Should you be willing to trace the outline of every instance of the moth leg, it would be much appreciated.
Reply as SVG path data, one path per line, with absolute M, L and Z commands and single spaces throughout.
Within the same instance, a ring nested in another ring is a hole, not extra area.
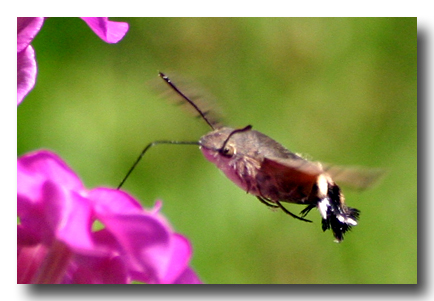
M 279 206 L 272 203 L 267 199 L 263 197 L 257 196 L 258 200 L 267 206 L 273 208 L 279 208 Z
M 279 207 L 287 214 L 293 217 L 302 221 L 309 222 L 313 222 L 310 220 L 308 220 L 298 216 L 294 214 L 289 211 L 278 201 L 276 201 L 276 203 L 278 206 Z
M 310 204 L 300 212 L 301 216 L 304 217 L 314 208 L 316 207 L 316 205 Z
M 275 208 L 280 208 L 287 214 L 297 219 L 307 222 L 312 222 L 312 221 L 305 219 L 294 214 L 287 210 L 281 203 L 277 201 L 277 205 L 276 205 L 268 199 L 263 197 L 257 196 L 258 199 L 264 204 L 270 207 Z

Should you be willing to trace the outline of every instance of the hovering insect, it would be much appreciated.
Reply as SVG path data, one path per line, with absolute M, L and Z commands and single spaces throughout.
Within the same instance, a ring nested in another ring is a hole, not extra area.
M 297 154 L 291 152 L 271 138 L 257 131 L 253 130 L 251 125 L 238 129 L 220 126 L 217 121 L 210 118 L 165 75 L 160 72 L 159 76 L 180 96 L 197 111 L 202 119 L 211 127 L 212 131 L 194 142 L 172 141 L 163 140 L 153 142 L 147 145 L 119 185 L 119 190 L 148 149 L 156 144 L 187 144 L 198 145 L 206 159 L 213 163 L 233 182 L 246 192 L 255 196 L 264 204 L 273 208 L 279 208 L 292 217 L 307 222 L 312 222 L 304 218 L 313 208 L 317 208 L 322 218 L 322 226 L 323 232 L 331 228 L 336 242 L 342 242 L 345 233 L 358 223 L 360 211 L 347 206 L 343 195 L 335 180 L 347 183 L 357 188 L 365 188 L 371 185 L 381 174 L 381 170 L 367 170 L 343 168 L 334 166 L 324 166 L 320 163 L 309 161 Z M 283 206 L 282 202 L 308 205 L 301 211 L 299 216 L 292 213 Z

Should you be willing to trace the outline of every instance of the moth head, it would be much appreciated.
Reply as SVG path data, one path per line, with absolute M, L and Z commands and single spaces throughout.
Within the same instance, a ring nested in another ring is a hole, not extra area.
M 199 141 L 200 148 L 205 157 L 210 161 L 214 163 L 218 160 L 220 156 L 226 157 L 233 156 L 236 151 L 235 146 L 232 141 L 228 140 L 229 135 L 235 130 L 226 126 L 221 128 L 213 131 L 203 136 Z
M 200 148 L 205 157 L 210 161 L 216 164 L 222 161 L 226 162 L 236 155 L 237 155 L 238 148 L 237 141 L 236 137 L 241 133 L 250 130 L 252 126 L 248 126 L 241 129 L 235 129 L 227 127 L 223 127 L 213 131 L 205 135 L 201 138 L 199 142 Z

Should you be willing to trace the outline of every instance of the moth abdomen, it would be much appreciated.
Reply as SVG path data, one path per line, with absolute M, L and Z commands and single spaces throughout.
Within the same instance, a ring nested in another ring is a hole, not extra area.
M 322 217 L 322 227 L 323 231 L 331 229 L 336 240 L 336 242 L 342 242 L 345 233 L 351 229 L 351 227 L 356 225 L 360 214 L 360 210 L 346 206 L 344 202 L 344 198 L 340 191 L 339 186 L 334 183 L 329 183 L 328 191 L 326 196 L 318 201 L 317 207 Z

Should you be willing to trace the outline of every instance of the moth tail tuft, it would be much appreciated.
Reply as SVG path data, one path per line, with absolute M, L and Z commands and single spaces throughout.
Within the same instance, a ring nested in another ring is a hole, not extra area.
M 357 224 L 360 215 L 360 211 L 354 208 L 348 207 L 345 205 L 343 196 L 340 191 L 340 188 L 334 183 L 329 185 L 328 190 L 327 196 L 320 200 L 317 205 L 318 209 L 323 217 L 322 222 L 322 227 L 323 231 L 331 229 L 335 238 L 335 242 L 340 242 L 344 239 L 344 234 Z

